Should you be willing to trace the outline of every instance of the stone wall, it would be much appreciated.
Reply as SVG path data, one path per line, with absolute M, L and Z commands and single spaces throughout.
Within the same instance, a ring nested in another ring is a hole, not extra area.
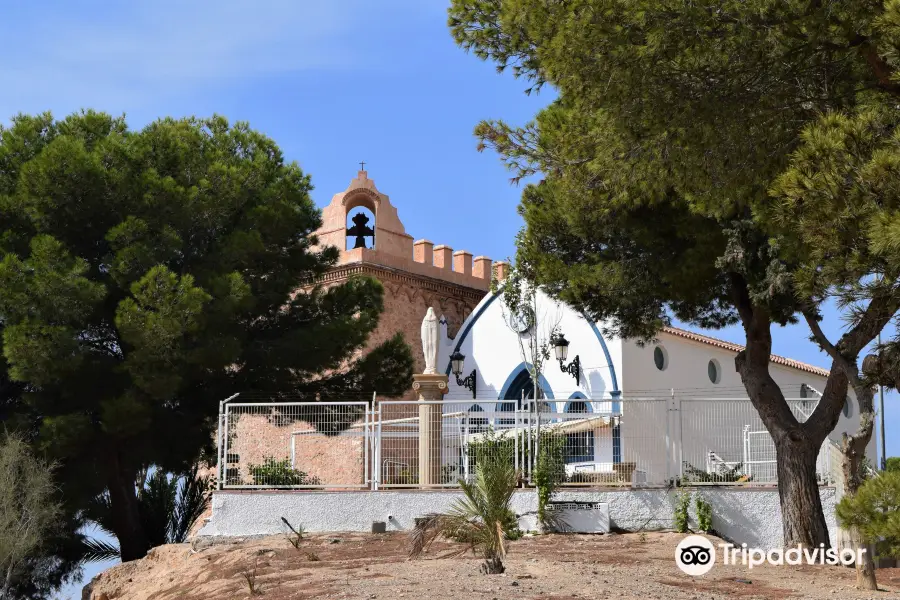
M 421 373 L 425 367 L 420 330 L 422 321 L 429 307 L 433 308 L 436 314 L 445 318 L 449 335 L 454 336 L 465 320 L 485 295 L 485 291 L 466 287 L 370 263 L 353 263 L 337 267 L 323 278 L 324 285 L 338 285 L 352 276 L 365 275 L 378 279 L 384 287 L 384 309 L 377 328 L 370 337 L 363 351 L 367 352 L 400 332 L 410 346 L 415 362 L 414 371 Z M 401 399 L 412 399 L 416 397 L 410 391 Z
M 225 481 L 229 485 L 266 484 L 271 482 L 255 480 L 251 471 L 253 465 L 262 465 L 268 458 L 278 462 L 291 460 L 291 445 L 294 451 L 294 468 L 307 474 L 310 484 L 329 486 L 360 486 L 365 484 L 364 468 L 365 464 L 364 427 L 357 425 L 338 435 L 325 435 L 318 432 L 311 424 L 268 414 L 232 414 L 229 425 L 229 474 Z

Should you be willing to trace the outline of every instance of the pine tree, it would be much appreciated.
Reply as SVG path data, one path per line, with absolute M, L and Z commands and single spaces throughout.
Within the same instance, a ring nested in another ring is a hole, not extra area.
M 536 279 L 551 293 L 604 322 L 614 334 L 649 340 L 674 318 L 706 329 L 742 324 L 747 348 L 736 356 L 735 368 L 776 445 L 785 546 L 830 542 L 814 475 L 817 452 L 837 423 L 850 386 L 857 392 L 862 413 L 860 430 L 845 443 L 845 477 L 851 485 L 871 433 L 871 398 L 862 392 L 871 382 L 859 367 L 861 354 L 900 310 L 900 203 L 897 196 L 897 62 L 900 55 L 900 1 L 710 0 L 678 4 L 627 0 L 453 0 L 448 23 L 458 44 L 531 83 L 528 92 L 550 84 L 559 94 L 531 123 L 516 128 L 501 121 L 482 122 L 476 129 L 481 148 L 495 148 L 518 179 L 538 174 L 544 179 L 524 189 L 520 210 L 527 224 L 518 244 L 520 259 L 533 265 Z M 829 353 L 833 366 L 821 400 L 809 420 L 799 424 L 769 372 L 773 328 L 802 320 L 810 324 L 813 341 Z M 849 321 L 839 340 L 829 340 L 819 328 L 823 305 L 836 298 Z
M 136 473 L 152 465 L 171 472 L 184 472 L 210 444 L 219 401 L 237 391 L 337 399 L 364 393 L 400 394 L 408 386 L 412 371 L 411 352 L 399 335 L 358 358 L 383 309 L 383 290 L 377 281 L 364 277 L 325 289 L 314 282 L 337 260 L 337 248 L 315 248 L 320 215 L 310 197 L 311 181 L 296 163 L 286 163 L 276 143 L 242 123 L 231 125 L 222 117 L 157 120 L 139 131 L 129 130 L 123 118 L 87 111 L 56 122 L 49 114 L 14 117 L 11 127 L 0 130 L 0 327 L 9 381 L 21 420 L 33 424 L 34 445 L 59 463 L 59 475 L 69 511 L 78 511 L 99 494 L 108 492 L 112 524 L 124 561 L 142 557 L 148 549 L 147 534 L 141 529 L 135 485 Z

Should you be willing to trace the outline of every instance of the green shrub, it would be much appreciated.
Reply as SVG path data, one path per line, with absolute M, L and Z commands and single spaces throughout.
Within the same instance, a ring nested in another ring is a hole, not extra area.
M 511 463 L 514 461 L 516 441 L 511 431 L 509 434 L 499 434 L 490 427 L 488 430 L 481 434 L 480 438 L 468 442 L 467 447 L 470 471 L 474 473 L 477 465 L 496 456 L 508 456 Z
M 688 514 L 690 503 L 690 494 L 685 491 L 681 491 L 676 497 L 674 512 L 674 525 L 677 532 L 682 533 L 687 533 L 689 526 L 689 518 Z
M 900 557 L 900 472 L 885 472 L 876 477 L 866 480 L 854 496 L 844 496 L 836 508 L 838 522 L 845 528 L 856 527 L 865 539 L 876 541 L 879 549 L 883 554 Z
M 712 530 L 712 506 L 703 497 L 698 494 L 695 498 L 695 506 L 697 515 L 699 531 L 703 532 L 708 532 Z
M 539 522 L 544 529 L 550 530 L 559 528 L 562 524 L 556 522 L 546 508 L 558 486 L 566 480 L 565 463 L 565 450 L 566 436 L 549 433 L 540 436 L 540 449 L 532 479 L 537 491 L 538 501 L 537 517 Z
M 48 556 L 52 551 L 51 538 L 58 529 L 63 510 L 57 499 L 58 493 L 53 477 L 54 466 L 46 464 L 33 455 L 27 443 L 21 437 L 3 433 L 0 437 L 0 597 L 17 598 L 22 597 L 15 591 L 19 585 L 27 586 L 32 577 L 41 577 L 47 568 Z
M 409 468 L 405 467 L 398 470 L 387 472 L 384 476 L 384 485 L 413 485 L 418 483 L 418 475 L 416 471 Z
M 320 480 L 316 477 L 311 477 L 305 472 L 292 468 L 289 459 L 279 461 L 272 457 L 265 457 L 261 465 L 250 465 L 249 469 L 254 485 L 279 486 L 314 485 L 320 485 Z

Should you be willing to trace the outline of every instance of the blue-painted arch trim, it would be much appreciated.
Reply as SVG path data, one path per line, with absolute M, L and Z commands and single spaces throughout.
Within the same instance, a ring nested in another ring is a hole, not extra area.
M 570 405 L 575 401 L 580 401 L 584 402 L 588 412 L 591 413 L 593 412 L 592 402 L 580 391 L 576 391 L 570 396 L 568 400 L 565 404 L 563 410 L 564 414 L 565 413 L 569 412 Z
M 499 297 L 499 293 L 493 293 L 477 310 L 470 318 L 469 322 L 458 336 L 453 352 L 459 351 L 462 345 L 475 323 L 493 302 Z M 452 370 L 452 363 L 449 359 L 444 373 L 449 376 Z
M 498 397 L 498 411 L 500 404 L 512 402 L 512 399 L 507 399 L 506 395 L 511 385 L 521 373 L 529 373 L 532 366 L 529 362 L 523 362 L 513 368 L 503 385 Z M 543 374 L 540 372 L 538 380 L 544 395 L 544 399 L 549 400 L 555 400 L 552 389 Z
M 621 396 L 621 390 L 619 389 L 615 367 L 605 340 L 594 322 L 588 317 L 586 313 L 581 312 L 582 316 L 588 322 L 600 345 L 608 364 L 611 378 L 612 388 L 610 394 L 613 398 L 617 398 Z M 499 297 L 500 293 L 491 293 L 491 294 L 469 319 L 469 321 L 458 336 L 453 352 L 459 351 L 474 325 L 477 321 L 494 301 Z M 452 371 L 452 365 L 449 359 L 444 373 L 449 376 Z M 516 371 L 514 370 L 511 376 L 514 377 Z
M 618 385 L 616 370 L 606 343 L 601 333 L 594 322 L 588 317 L 586 313 L 582 312 L 582 316 L 587 321 L 595 335 L 601 347 L 609 366 L 612 384 L 612 390 L 610 391 L 610 395 L 615 398 L 620 396 L 621 392 Z

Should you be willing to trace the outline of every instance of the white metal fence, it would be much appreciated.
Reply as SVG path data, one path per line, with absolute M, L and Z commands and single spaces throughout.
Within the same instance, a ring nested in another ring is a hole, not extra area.
M 748 399 L 671 398 L 500 400 L 252 403 L 232 402 L 222 404 L 219 425 L 219 486 L 223 489 L 246 488 L 355 489 L 451 487 L 475 475 L 477 464 L 490 453 L 514 462 L 525 486 L 532 482 L 536 468 L 550 469 L 563 486 L 601 486 L 738 485 L 772 485 L 778 482 L 774 443 Z M 821 484 L 835 484 L 833 443 L 826 441 L 816 466 Z M 800 399 L 787 401 L 798 420 L 806 420 L 814 409 L 816 400 Z
M 290 403 L 225 403 L 220 414 L 219 433 L 219 480 L 221 488 L 365 488 L 370 484 L 369 468 L 370 464 L 371 432 L 369 402 L 294 402 Z

